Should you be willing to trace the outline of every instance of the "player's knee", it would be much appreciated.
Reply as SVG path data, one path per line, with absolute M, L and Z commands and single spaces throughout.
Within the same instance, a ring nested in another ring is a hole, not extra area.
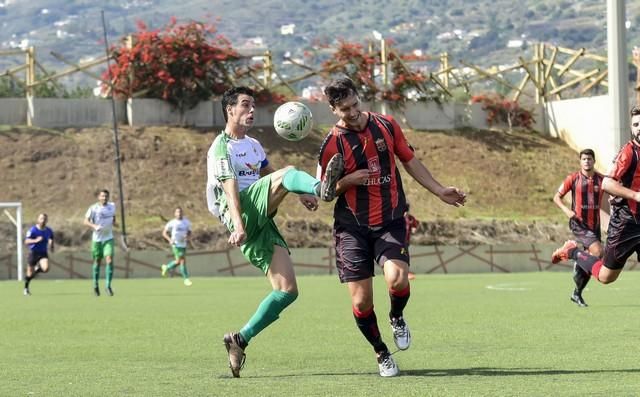
M 600 276 L 598 277 L 598 281 L 603 284 L 608 284 L 612 283 L 617 280 L 617 275 L 613 276 Z
M 49 271 L 49 267 L 48 264 L 41 264 L 40 267 L 42 273 L 47 273 Z

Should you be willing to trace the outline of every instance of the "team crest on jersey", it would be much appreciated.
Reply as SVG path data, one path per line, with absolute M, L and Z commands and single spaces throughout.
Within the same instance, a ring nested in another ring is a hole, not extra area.
M 377 149 L 379 152 L 383 152 L 387 150 L 387 146 L 385 140 L 382 138 L 380 138 L 375 141 L 375 142 Z
M 245 163 L 246 167 L 252 170 L 253 171 L 258 171 L 260 166 L 260 164 L 259 162 L 255 164 Z
M 376 158 L 372 158 L 368 160 L 368 169 L 370 173 L 379 173 L 381 169 L 380 168 L 379 162 L 377 156 Z

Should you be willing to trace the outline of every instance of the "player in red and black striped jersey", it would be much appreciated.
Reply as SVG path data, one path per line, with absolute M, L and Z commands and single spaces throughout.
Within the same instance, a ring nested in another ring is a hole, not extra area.
M 344 157 L 344 173 L 336 187 L 337 199 L 334 210 L 334 235 L 336 250 L 336 260 L 340 281 L 347 284 L 350 292 L 354 316 L 358 327 L 377 354 L 380 376 L 394 376 L 398 374 L 397 367 L 380 335 L 373 303 L 373 286 L 374 266 L 376 262 L 382 267 L 391 302 L 389 317 L 396 345 L 401 350 L 408 349 L 410 342 L 410 333 L 402 314 L 409 298 L 409 256 L 406 239 L 404 213 L 406 209 L 406 200 L 398 167 L 400 163 L 416 181 L 447 204 L 458 206 L 464 205 L 466 197 L 462 191 L 454 187 L 443 187 L 431 174 L 422 162 L 416 158 L 400 127 L 392 117 L 376 113 L 361 111 L 357 89 L 351 80 L 345 78 L 334 81 L 324 90 L 332 111 L 339 119 L 322 144 L 319 156 L 318 176 L 323 177 L 330 158 L 339 152 Z
M 600 218 L 600 205 L 603 193 L 602 187 L 603 175 L 595 171 L 595 152 L 591 149 L 584 149 L 579 154 L 581 170 L 568 175 L 560 186 L 553 199 L 554 203 L 569 217 L 569 226 L 577 241 L 591 254 L 597 257 L 602 257 L 603 250 L 601 241 Z M 582 292 L 589 281 L 590 276 L 574 263 L 573 279 L 576 286 L 570 299 L 579 306 L 584 307 L 588 306 L 582 297 Z M 571 209 L 563 203 L 563 197 L 571 191 Z
M 552 254 L 552 262 L 557 263 L 563 260 L 575 259 L 577 266 L 605 285 L 611 283 L 617 279 L 629 257 L 635 252 L 640 252 L 640 209 L 638 205 L 640 201 L 640 108 L 634 107 L 631 111 L 631 133 L 632 139 L 622 147 L 615 159 L 612 167 L 603 180 L 602 189 L 613 197 L 611 201 L 611 211 L 603 259 L 578 249 L 576 241 L 570 240 Z

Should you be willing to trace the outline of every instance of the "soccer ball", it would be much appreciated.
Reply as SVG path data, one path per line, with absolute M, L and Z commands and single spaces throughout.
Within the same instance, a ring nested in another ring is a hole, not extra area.
M 298 102 L 286 102 L 277 109 L 274 115 L 274 127 L 279 136 L 290 141 L 299 141 L 306 137 L 310 132 L 313 126 L 313 117 L 311 111 L 305 104 Z

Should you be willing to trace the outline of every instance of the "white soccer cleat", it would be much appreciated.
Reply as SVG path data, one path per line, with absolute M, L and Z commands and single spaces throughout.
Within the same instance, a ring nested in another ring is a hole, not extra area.
M 186 280 L 185 278 L 183 282 L 185 286 L 191 286 L 193 284 L 191 280 L 187 278 Z
M 394 341 L 398 349 L 402 350 L 406 350 L 410 347 L 411 341 L 411 335 L 408 326 L 404 320 L 402 316 L 398 318 L 391 318 L 390 322 L 393 334 Z
M 385 377 L 393 377 L 399 375 L 399 370 L 389 351 L 386 351 L 378 354 L 377 359 L 379 368 L 379 372 L 380 376 Z

